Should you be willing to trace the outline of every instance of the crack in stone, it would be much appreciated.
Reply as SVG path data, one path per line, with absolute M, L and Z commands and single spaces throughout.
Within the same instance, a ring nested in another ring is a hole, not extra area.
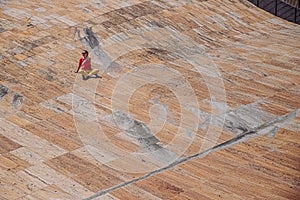
M 219 150 L 227 148 L 235 144 L 236 144 L 247 141 L 248 139 L 270 133 L 273 135 L 275 134 L 279 127 L 286 123 L 296 116 L 297 110 L 295 110 L 285 115 L 278 117 L 275 119 L 271 121 L 265 123 L 257 127 L 242 133 L 231 139 L 218 145 L 214 146 L 211 150 Z
M 28 171 L 24 170 L 25 173 L 34 178 L 40 181 L 46 185 L 49 185 L 49 183 L 48 183 L 39 177 L 33 174 Z
M 297 109 L 285 115 L 281 116 L 280 116 L 273 120 L 265 123 L 257 127 L 242 133 L 229 140 L 215 146 L 206 150 L 190 156 L 184 157 L 162 168 L 153 171 L 138 178 L 132 179 L 132 180 L 121 183 L 109 188 L 98 192 L 91 196 L 85 199 L 86 200 L 91 200 L 98 197 L 106 194 L 110 192 L 136 182 L 147 179 L 147 178 L 169 169 L 177 165 L 185 162 L 197 157 L 202 157 L 206 155 L 215 151 L 220 150 L 231 147 L 231 146 L 239 143 L 244 142 L 254 137 L 257 137 L 274 131 L 274 129 L 276 130 L 295 117 L 297 113 Z M 266 129 L 270 131 L 265 131 Z

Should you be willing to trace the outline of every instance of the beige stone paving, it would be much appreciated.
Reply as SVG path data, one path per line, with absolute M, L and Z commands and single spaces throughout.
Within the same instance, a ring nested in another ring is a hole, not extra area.
M 250 199 L 299 199 L 299 173 L 300 45 L 300 27 L 275 17 L 257 8 L 245 1 L 214 0 L 202 1 L 150 1 L 142 0 L 110 1 L 0 1 L 0 63 L 1 67 L 0 82 L 0 199 L 34 200 L 39 199 Z M 85 81 L 74 72 L 82 49 L 89 49 L 93 67 L 100 69 L 102 79 L 92 78 Z M 240 138 L 239 143 L 233 143 L 236 136 L 250 131 L 257 133 Z M 223 144 L 217 148 L 211 148 L 219 144 Z M 178 163 L 169 166 L 174 161 Z

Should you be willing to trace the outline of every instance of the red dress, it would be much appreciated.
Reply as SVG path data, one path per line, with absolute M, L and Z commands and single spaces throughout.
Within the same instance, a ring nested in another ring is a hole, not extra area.
M 79 69 L 83 70 L 87 70 L 88 71 L 92 70 L 91 65 L 91 58 L 89 57 L 85 57 L 87 58 L 82 57 L 81 59 L 80 57 L 78 68 L 76 72 L 76 74 L 79 70 Z

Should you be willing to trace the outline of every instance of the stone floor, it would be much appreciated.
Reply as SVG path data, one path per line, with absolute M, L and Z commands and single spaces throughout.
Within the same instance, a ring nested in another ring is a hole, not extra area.
M 256 7 L 244 0 L 209 0 L 205 1 L 167 0 L 148 1 L 144 0 L 58 1 L 22 1 L 0 1 L 0 60 L 1 64 L 0 85 L 0 200 L 91 199 L 280 199 L 299 199 L 300 193 L 300 100 L 300 26 L 280 19 Z M 93 67 L 99 69 L 101 78 L 90 77 L 87 81 L 75 72 L 83 48 L 89 50 Z

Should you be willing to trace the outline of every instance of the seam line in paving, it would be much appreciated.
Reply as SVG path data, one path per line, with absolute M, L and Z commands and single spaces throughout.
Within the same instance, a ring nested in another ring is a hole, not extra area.
M 264 132 L 260 133 L 260 131 L 272 126 L 277 127 L 276 125 L 279 124 L 279 126 L 287 121 L 291 120 L 292 119 L 296 116 L 298 110 L 295 110 L 285 115 L 281 116 L 280 116 L 273 120 L 269 122 L 263 124 L 251 130 L 246 131 L 236 136 L 231 139 L 206 150 L 190 156 L 184 157 L 162 168 L 153 171 L 138 178 L 132 179 L 132 180 L 121 183 L 109 188 L 104 190 L 102 190 L 89 197 L 83 200 L 91 200 L 98 197 L 106 194 L 110 192 L 139 181 L 147 179 L 147 178 L 152 176 L 169 169 L 175 166 L 188 161 L 194 158 L 204 156 L 210 153 L 215 151 L 220 150 L 231 147 L 231 146 L 239 143 L 244 142 L 251 138 L 260 136 L 265 134 Z

